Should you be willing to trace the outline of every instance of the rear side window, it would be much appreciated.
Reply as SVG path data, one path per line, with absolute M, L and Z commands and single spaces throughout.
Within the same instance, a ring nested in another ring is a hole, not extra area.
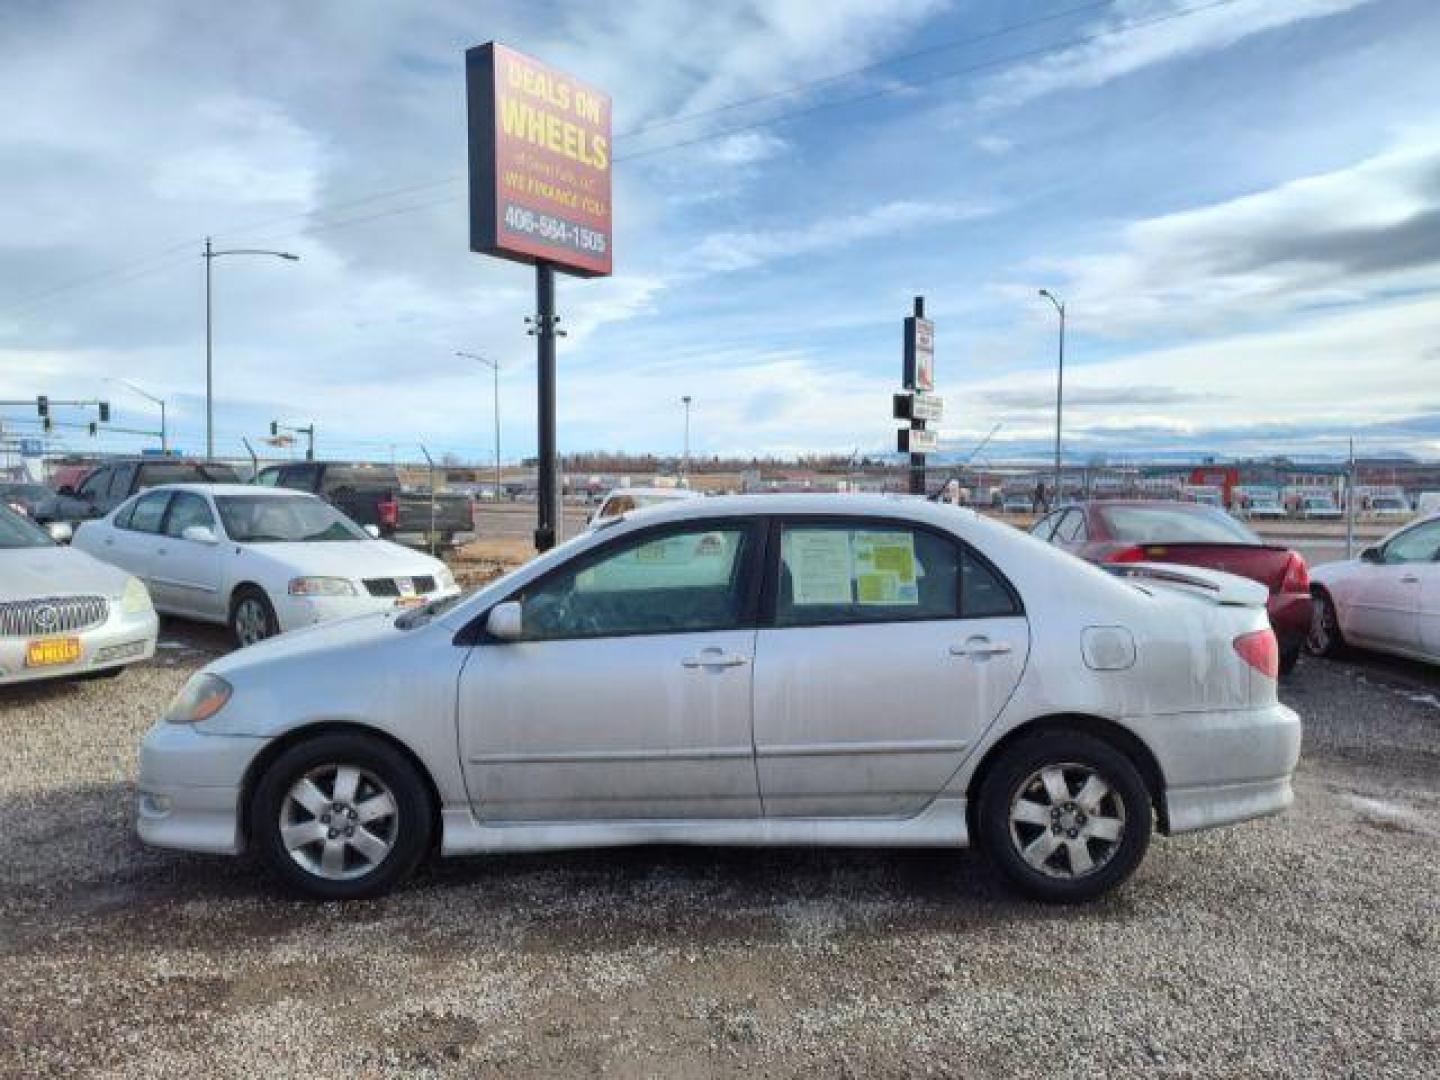
M 126 527 L 135 531 L 150 533 L 158 533 L 170 498 L 170 491 L 157 491 L 142 496 L 133 503 Z
M 112 471 L 103 468 L 91 473 L 81 484 L 78 490 L 78 495 L 92 502 L 102 497 L 104 493 L 108 488 Z
M 1084 542 L 1086 533 L 1083 513 L 1078 510 L 1071 510 L 1066 512 L 1055 530 L 1054 538 L 1055 542 L 1070 543 Z

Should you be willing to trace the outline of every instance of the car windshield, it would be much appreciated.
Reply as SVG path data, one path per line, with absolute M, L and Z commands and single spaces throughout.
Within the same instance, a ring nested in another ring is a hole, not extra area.
M 369 538 L 362 530 L 332 506 L 315 498 L 303 496 L 245 495 L 218 496 L 216 502 L 228 537 L 238 543 L 309 542 L 356 541 Z
M 53 546 L 54 542 L 47 533 L 22 516 L 4 506 L 0 506 L 0 550 L 45 547 Z
M 1139 544 L 1184 543 L 1257 544 L 1263 543 L 1254 533 L 1222 511 L 1205 508 L 1191 508 L 1139 506 L 1105 506 L 1100 512 L 1114 537 L 1123 542 Z
M 1334 505 L 1329 499 L 1323 498 L 1306 498 L 1304 505 L 1310 509 L 1329 509 Z

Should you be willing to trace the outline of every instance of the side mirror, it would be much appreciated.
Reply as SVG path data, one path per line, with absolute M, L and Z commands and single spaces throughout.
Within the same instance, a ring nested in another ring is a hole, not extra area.
M 190 525 L 183 530 L 181 536 L 185 540 L 203 544 L 212 545 L 218 544 L 219 540 L 215 533 L 210 527 L 203 525 Z
M 1378 564 L 1382 562 L 1383 556 L 1382 549 L 1375 546 L 1364 548 L 1360 553 L 1360 558 L 1362 562 Z
M 489 636 L 502 641 L 516 641 L 522 636 L 523 626 L 522 605 L 516 601 L 507 601 L 496 605 L 491 609 L 487 618 L 486 629 Z
M 373 524 L 367 524 L 363 526 L 363 530 L 371 539 L 380 539 L 381 535 L 379 527 Z
M 67 544 L 72 540 L 74 533 L 73 527 L 69 523 L 61 522 L 52 522 L 47 527 L 47 531 L 52 539 L 58 544 Z

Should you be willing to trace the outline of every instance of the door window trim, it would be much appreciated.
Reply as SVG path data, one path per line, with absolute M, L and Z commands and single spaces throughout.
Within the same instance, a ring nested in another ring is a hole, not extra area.
M 769 529 L 765 515 L 734 515 L 658 523 L 614 537 L 571 558 L 518 587 L 487 607 L 457 632 L 452 642 L 458 646 L 541 644 L 560 642 L 617 640 L 622 638 L 669 636 L 753 630 L 758 628 Z M 521 600 L 526 591 L 542 587 L 563 573 L 579 573 L 626 546 L 648 542 L 674 534 L 708 530 L 739 530 L 748 534 L 740 569 L 742 598 L 741 611 L 734 625 L 721 628 L 649 630 L 535 640 L 500 641 L 487 634 L 486 625 L 491 609 L 501 603 Z
M 823 514 L 790 514 L 770 517 L 764 577 L 762 585 L 759 625 L 762 629 L 799 630 L 846 626 L 878 626 L 932 622 L 966 622 L 1000 618 L 1026 618 L 1026 610 L 1021 596 L 1007 576 L 987 557 L 958 535 L 929 523 L 894 517 Z M 862 619 L 779 625 L 776 621 L 781 551 L 781 536 L 785 526 L 833 527 L 864 531 L 904 529 L 927 533 L 951 544 L 962 560 L 968 556 L 988 571 L 1010 597 L 1014 611 L 1002 614 L 966 615 L 964 609 L 963 565 L 957 576 L 957 613 L 953 615 L 920 615 L 906 618 Z

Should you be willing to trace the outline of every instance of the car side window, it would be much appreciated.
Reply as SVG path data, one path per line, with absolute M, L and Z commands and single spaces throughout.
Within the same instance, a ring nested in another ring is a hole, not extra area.
M 102 498 L 109 485 L 112 472 L 109 468 L 103 468 L 91 473 L 81 484 L 77 492 L 78 497 L 88 501 L 94 502 Z
M 628 540 L 542 579 L 521 592 L 523 640 L 533 641 L 723 630 L 744 626 L 750 591 L 749 569 L 753 528 L 741 521 L 668 530 Z
M 316 466 L 296 466 L 283 469 L 277 478 L 276 485 L 285 488 L 309 492 L 314 490 L 317 471 Z
M 1084 541 L 1084 517 L 1082 511 L 1072 509 L 1065 512 L 1055 530 L 1054 539 L 1057 542 L 1070 544 Z
M 607 519 L 615 517 L 635 509 L 635 503 L 632 497 L 626 496 L 618 496 L 608 500 L 601 509 L 597 517 L 601 519 Z
M 132 482 L 136 472 L 136 465 L 118 465 L 113 468 L 109 491 L 109 498 L 116 501 L 121 500 L 131 494 Z
M 276 486 L 281 472 L 280 467 L 269 467 L 260 471 L 254 480 L 256 484 L 262 486 L 272 487 Z
M 122 507 L 117 513 L 114 520 L 114 526 L 122 529 L 126 529 L 130 528 L 130 524 L 137 500 L 131 500 Z
M 1385 547 L 1383 553 L 1383 563 L 1388 564 L 1398 564 L 1434 561 L 1440 551 L 1440 520 L 1419 525 L 1394 537 Z
M 155 491 L 141 497 L 134 502 L 126 527 L 134 531 L 159 534 L 166 509 L 171 496 L 170 491 Z
M 1061 515 L 1057 513 L 1052 513 L 1043 517 L 1030 528 L 1030 534 L 1044 541 L 1049 542 L 1055 527 Z
M 776 625 L 784 627 L 869 622 L 885 622 L 959 617 L 960 610 L 960 550 L 957 544 L 928 531 L 880 521 L 873 523 L 843 523 L 789 524 L 782 527 L 775 618 Z
M 197 525 L 215 529 L 215 519 L 205 498 L 193 492 L 177 492 L 173 496 L 165 522 L 164 532 L 168 536 L 181 538 L 186 528 Z

